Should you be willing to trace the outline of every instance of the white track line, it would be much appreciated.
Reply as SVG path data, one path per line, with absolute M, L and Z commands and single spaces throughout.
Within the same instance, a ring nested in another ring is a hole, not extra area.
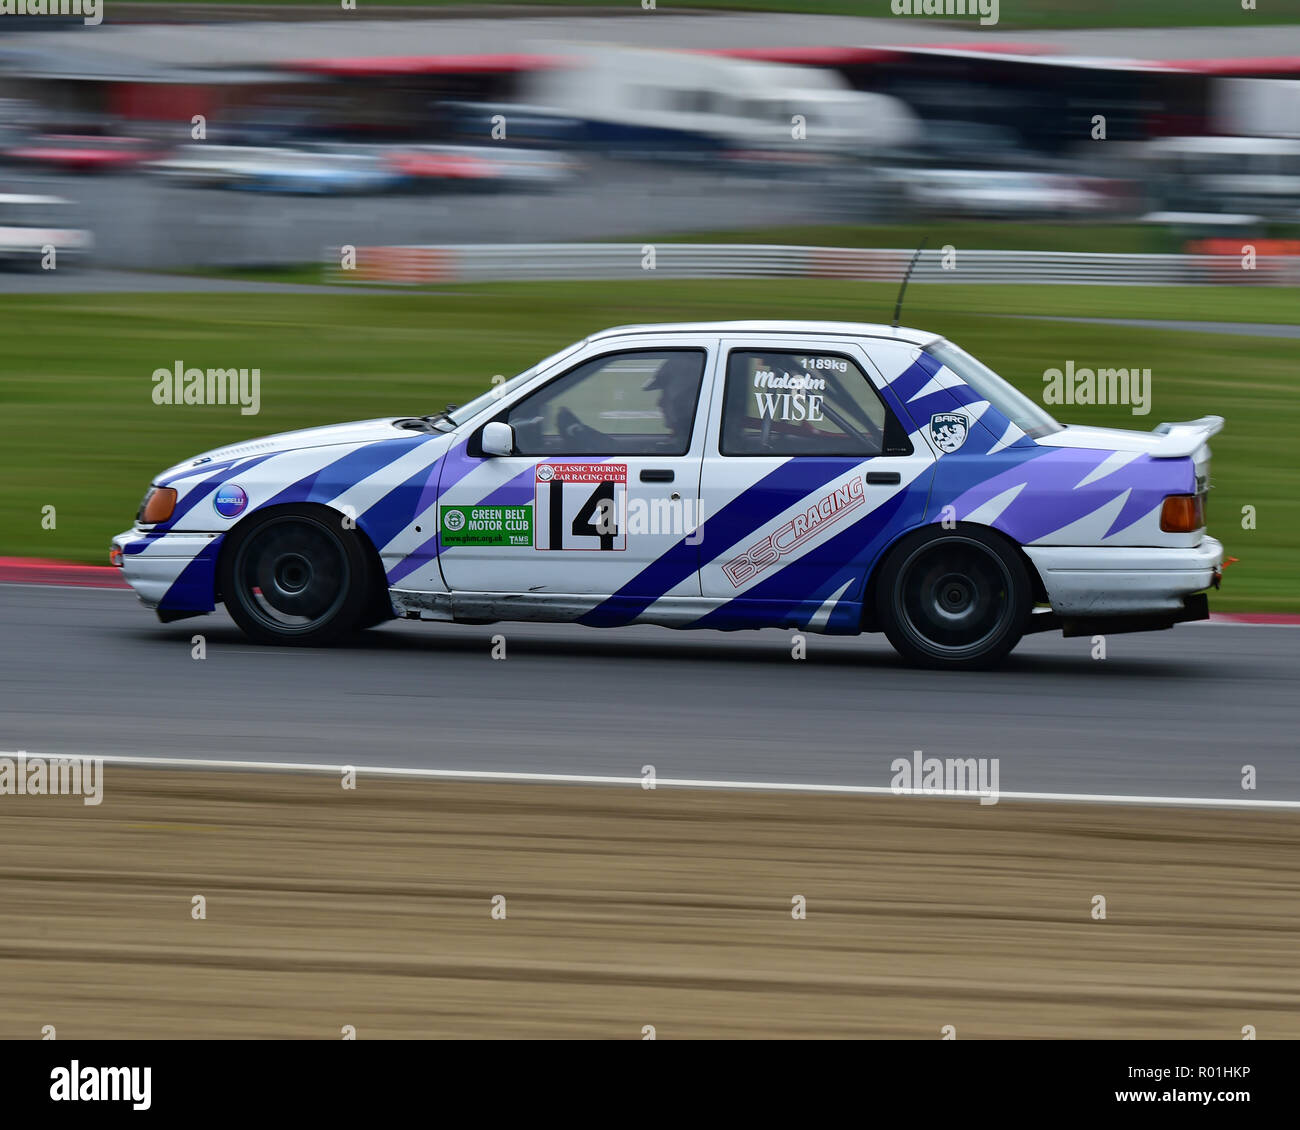
M 139 756 L 135 755 L 97 755 L 107 765 L 147 768 L 176 768 L 303 773 L 341 775 L 345 768 L 354 768 L 359 778 L 366 775 L 389 778 L 554 784 L 644 786 L 644 778 L 581 774 L 433 769 L 309 763 Z M 971 791 L 958 793 L 928 793 L 918 789 L 895 790 L 891 787 L 789 782 L 764 782 L 737 780 L 686 779 L 656 777 L 655 787 L 742 791 L 877 796 L 912 796 L 953 799 L 980 800 L 985 794 Z M 999 791 L 997 800 L 1204 808 L 1300 810 L 1300 800 L 1273 800 Z M 26 751 L 0 751 L 0 757 L 65 758 L 79 755 Z

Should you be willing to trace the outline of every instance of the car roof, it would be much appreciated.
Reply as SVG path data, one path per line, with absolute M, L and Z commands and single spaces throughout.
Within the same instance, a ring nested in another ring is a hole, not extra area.
M 638 324 L 613 327 L 591 335 L 587 340 L 593 342 L 607 339 L 642 335 L 701 334 L 717 334 L 816 335 L 884 338 L 922 347 L 943 339 L 940 334 L 903 327 L 894 327 L 876 323 L 800 320 L 743 320 L 687 323 Z

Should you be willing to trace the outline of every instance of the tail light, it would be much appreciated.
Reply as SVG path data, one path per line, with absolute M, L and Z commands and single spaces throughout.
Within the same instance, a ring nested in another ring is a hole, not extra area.
M 1174 533 L 1191 533 L 1204 527 L 1204 494 L 1168 495 L 1163 502 L 1160 527 L 1162 531 Z

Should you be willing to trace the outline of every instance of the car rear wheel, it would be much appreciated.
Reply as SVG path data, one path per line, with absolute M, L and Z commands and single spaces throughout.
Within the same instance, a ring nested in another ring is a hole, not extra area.
M 245 633 L 258 642 L 305 646 L 327 644 L 358 628 L 373 604 L 369 561 L 355 529 L 344 529 L 338 516 L 327 510 L 304 509 L 271 513 L 236 531 L 222 554 L 220 586 L 228 612 Z
M 921 531 L 898 544 L 884 564 L 877 588 L 877 614 L 892 645 L 910 664 L 932 668 L 981 669 L 998 664 L 1016 645 L 1023 635 L 1032 607 L 1032 588 L 1027 568 L 1014 549 L 988 530 L 974 528 L 948 531 Z

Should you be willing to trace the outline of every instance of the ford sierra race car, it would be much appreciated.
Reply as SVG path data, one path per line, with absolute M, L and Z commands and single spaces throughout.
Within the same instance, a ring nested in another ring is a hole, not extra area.
M 208 452 L 159 474 L 147 492 L 132 529 L 114 538 L 111 559 L 163 622 L 225 608 L 247 635 L 266 643 L 317 645 L 391 618 L 462 622 L 547 621 L 606 627 L 640 624 L 727 630 L 775 627 L 825 633 L 883 632 L 907 662 L 931 667 L 972 668 L 995 665 L 1029 632 L 1056 630 L 1072 635 L 1157 629 L 1209 616 L 1205 589 L 1218 585 L 1223 549 L 1203 528 L 1211 456 L 1206 442 L 1224 426 L 1220 417 L 1160 425 L 1151 434 L 1061 423 L 979 361 L 940 335 L 859 323 L 755 321 L 621 327 L 591 335 L 460 407 L 433 415 L 384 418 L 284 433 Z

